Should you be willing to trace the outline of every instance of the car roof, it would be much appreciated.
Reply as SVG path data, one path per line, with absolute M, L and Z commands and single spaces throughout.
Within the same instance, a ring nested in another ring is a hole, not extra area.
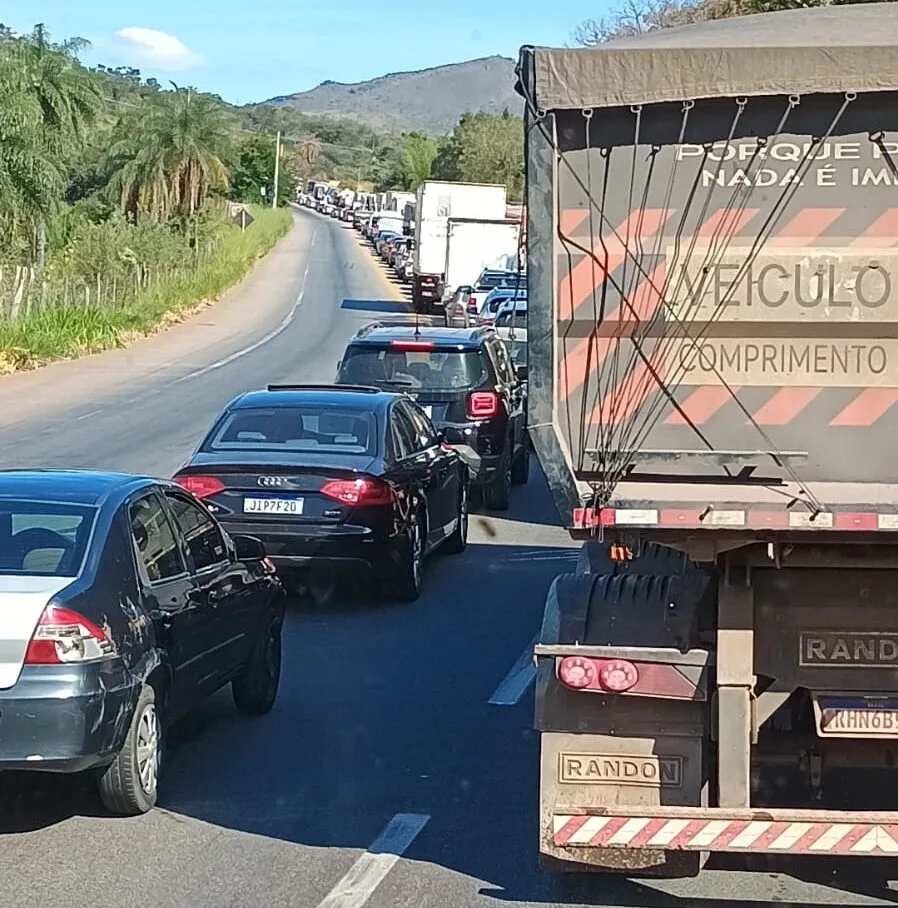
M 430 340 L 436 344 L 465 346 L 471 348 L 479 347 L 481 343 L 491 335 L 491 329 L 480 327 L 455 328 L 436 326 L 389 325 L 374 323 L 362 328 L 350 342 L 351 345 L 366 344 L 381 345 L 392 340 Z
M 380 411 L 387 407 L 391 401 L 403 395 L 378 388 L 348 385 L 313 385 L 270 385 L 266 389 L 247 392 L 232 400 L 226 410 L 265 408 L 332 405 L 336 408 L 341 408 Z
M 61 502 L 100 507 L 111 497 L 119 498 L 145 487 L 161 482 L 145 475 L 91 470 L 70 470 L 36 469 L 32 470 L 0 470 L 0 499 L 12 499 Z

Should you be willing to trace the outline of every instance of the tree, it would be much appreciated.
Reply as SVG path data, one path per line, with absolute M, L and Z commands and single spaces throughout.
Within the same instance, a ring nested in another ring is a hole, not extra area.
M 273 137 L 261 135 L 254 135 L 243 141 L 239 147 L 236 163 L 231 172 L 230 191 L 230 198 L 236 201 L 257 203 L 266 199 L 270 202 L 270 195 L 273 185 L 276 145 Z M 289 168 L 283 166 L 282 159 L 278 182 L 278 204 L 283 205 L 292 201 L 295 195 L 295 182 L 293 174 Z M 267 195 L 262 196 L 261 190 L 264 186 Z
M 439 147 L 434 161 L 433 176 L 440 179 L 480 183 L 500 183 L 505 185 L 510 201 L 519 201 L 523 198 L 524 175 L 523 125 L 521 119 L 506 113 L 500 116 L 484 113 L 466 114 L 461 117 L 451 136 Z
M 110 184 L 118 194 L 123 211 L 134 217 L 143 212 L 156 221 L 175 214 L 185 221 L 193 218 L 213 191 L 227 188 L 229 175 L 223 161 L 230 143 L 229 125 L 223 107 L 209 98 L 171 83 L 175 90 L 154 96 L 139 116 L 126 122 L 126 133 L 114 147 L 112 153 L 125 161 Z
M 630 36 L 657 29 L 691 24 L 702 21 L 763 12 L 773 12 L 792 9 L 832 5 L 845 5 L 866 0 L 626 0 L 623 4 L 606 17 L 587 20 L 575 29 L 572 37 L 575 43 L 584 46 L 595 46 L 613 38 Z M 873 0 L 873 2 L 892 2 L 892 0 Z
M 406 137 L 404 150 L 405 190 L 416 191 L 419 186 L 431 177 L 433 166 L 437 153 L 437 141 L 429 136 L 417 133 L 411 133 Z
M 90 75 L 77 61 L 77 52 L 87 44 L 83 39 L 70 39 L 60 44 L 51 43 L 46 29 L 39 23 L 29 35 L 7 38 L 0 46 L 0 88 L 4 101 L 0 119 L 0 132 L 4 140 L 0 145 L 0 196 L 5 210 L 2 214 L 8 229 L 23 229 L 31 235 L 33 253 L 39 267 L 44 264 L 47 223 L 61 203 L 67 180 L 68 163 L 83 146 L 86 128 L 94 122 L 101 104 L 99 93 Z

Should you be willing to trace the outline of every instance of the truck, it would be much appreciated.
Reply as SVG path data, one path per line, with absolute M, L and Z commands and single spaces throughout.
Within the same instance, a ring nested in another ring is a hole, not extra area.
M 412 302 L 416 313 L 428 313 L 441 302 L 440 287 L 445 278 L 447 225 L 449 218 L 505 219 L 506 189 L 504 185 L 433 181 L 426 181 L 417 189 L 414 228 L 415 246 L 412 267 Z
M 384 195 L 384 210 L 396 212 L 401 215 L 403 215 L 406 204 L 410 202 L 413 203 L 416 201 L 416 195 L 412 193 L 396 191 L 387 191 Z
M 444 277 L 440 287 L 442 299 L 444 306 L 459 287 L 472 285 L 485 267 L 505 268 L 508 262 L 517 255 L 520 232 L 520 222 L 512 219 L 484 220 L 469 218 L 449 218 L 447 224 Z
M 697 874 L 711 853 L 893 858 L 898 851 L 898 819 L 892 785 L 898 736 L 898 411 L 898 208 L 892 192 L 898 183 L 898 6 L 870 4 L 777 12 L 654 31 L 587 49 L 521 48 L 517 87 L 525 102 L 530 436 L 564 525 L 581 545 L 575 569 L 553 578 L 535 645 L 535 726 L 539 735 L 539 855 L 544 868 L 671 876 Z

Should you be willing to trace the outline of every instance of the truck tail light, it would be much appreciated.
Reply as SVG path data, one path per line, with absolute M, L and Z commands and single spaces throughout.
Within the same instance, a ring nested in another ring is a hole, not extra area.
M 588 658 L 576 656 L 569 656 L 562 659 L 558 667 L 558 678 L 567 686 L 573 689 L 580 690 L 589 688 L 602 690 L 614 693 L 621 693 L 631 690 L 639 682 L 639 672 L 635 664 L 626 660 L 615 659 L 609 660 Z
M 334 480 L 327 483 L 321 489 L 322 494 L 343 504 L 351 506 L 375 506 L 392 504 L 393 499 L 391 487 L 387 483 L 377 479 L 365 478 L 361 478 L 353 480 Z
M 27 648 L 24 661 L 24 665 L 55 665 L 90 661 L 105 658 L 116 654 L 115 646 L 105 631 L 76 611 L 49 604 L 44 610 Z
M 198 475 L 183 474 L 174 477 L 174 481 L 199 499 L 203 499 L 224 491 L 225 486 L 217 477 Z
M 583 689 L 592 685 L 596 680 L 597 672 L 591 661 L 580 657 L 566 657 L 560 663 L 558 673 L 560 680 L 566 685 L 575 689 Z
M 470 419 L 481 419 L 493 417 L 497 415 L 499 411 L 499 397 L 497 393 L 490 391 L 488 392 L 473 392 L 469 395 L 467 407 L 467 414 Z

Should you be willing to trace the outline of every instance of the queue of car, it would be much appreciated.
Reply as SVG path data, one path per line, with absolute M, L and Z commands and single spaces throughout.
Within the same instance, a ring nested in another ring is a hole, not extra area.
M 470 507 L 507 510 L 511 487 L 528 480 L 530 452 L 526 423 L 527 366 L 512 342 L 527 309 L 513 309 L 505 326 L 506 302 L 497 308 L 499 326 L 441 327 L 371 323 L 350 339 L 331 385 L 274 385 L 244 393 L 227 404 L 172 480 L 88 470 L 0 471 L 0 592 L 4 621 L 0 645 L 0 770 L 89 774 L 107 811 L 120 815 L 142 815 L 156 804 L 167 726 L 226 685 L 238 710 L 254 717 L 274 708 L 280 679 L 286 594 L 301 571 L 328 565 L 365 577 L 374 592 L 407 603 L 421 596 L 426 558 L 436 553 L 459 554 L 466 548 Z M 415 240 L 380 227 L 378 214 L 351 216 L 398 272 Z

